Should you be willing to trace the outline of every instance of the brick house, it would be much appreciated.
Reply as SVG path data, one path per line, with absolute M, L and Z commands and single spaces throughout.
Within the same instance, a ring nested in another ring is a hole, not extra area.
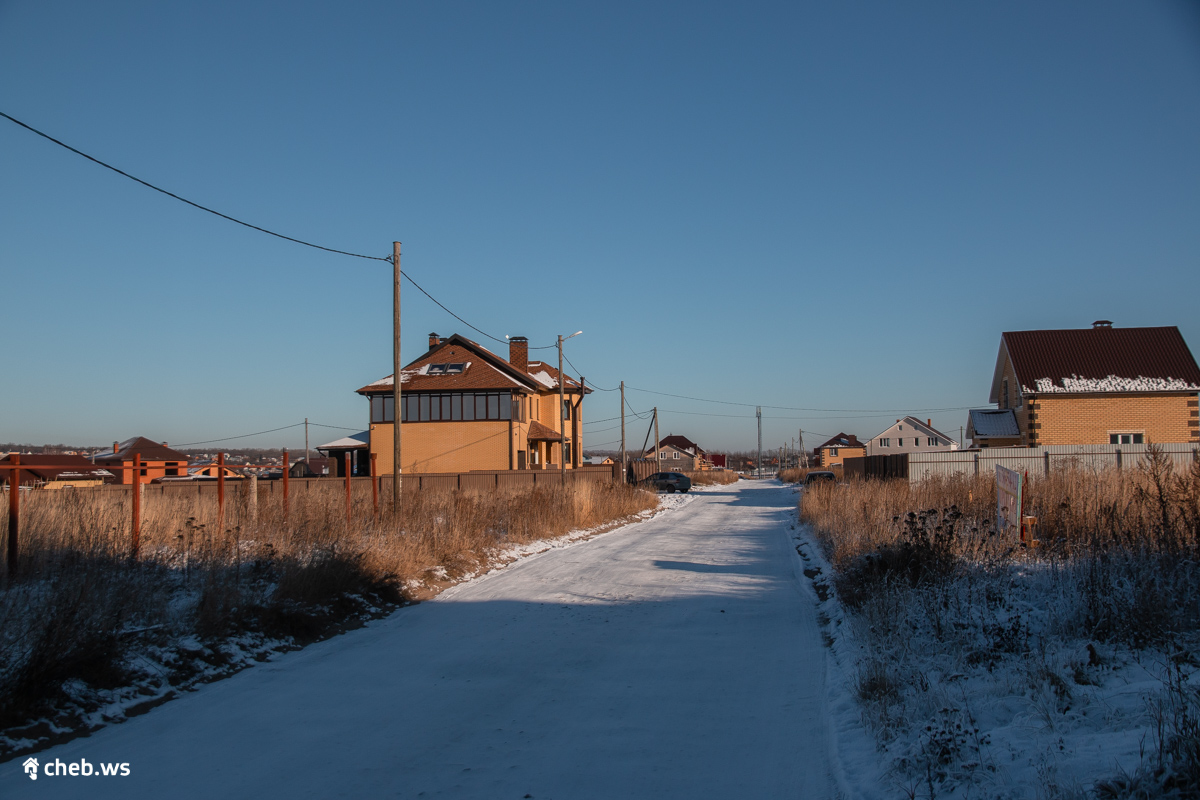
M 75 454 L 20 454 L 20 485 L 47 489 L 79 488 L 97 486 L 114 481 L 115 477 L 110 471 L 97 467 L 85 457 Z M 0 485 L 7 485 L 13 472 L 5 469 L 0 475 Z M 13 463 L 12 453 L 0 458 L 0 463 Z
M 135 437 L 120 443 L 114 442 L 112 452 L 99 454 L 92 458 L 93 463 L 110 469 L 115 476 L 115 482 L 126 485 L 133 483 L 133 469 L 119 469 L 119 467 L 133 467 L 135 454 L 141 457 L 140 482 L 146 484 L 156 479 L 166 477 L 181 477 L 187 475 L 189 456 L 169 448 L 165 442 L 161 443 L 155 442 L 144 437 Z
M 959 444 L 949 436 L 933 428 L 930 420 L 923 421 L 911 416 L 906 416 L 866 442 L 866 455 L 889 455 L 918 452 L 947 452 L 958 449 Z
M 1198 423 L 1198 394 L 1200 390 L 1200 370 L 1177 327 L 1116 328 L 1104 319 L 1085 329 L 1003 332 L 994 372 L 989 400 L 998 406 L 986 415 L 971 411 L 968 422 L 973 447 L 996 446 L 1001 443 L 1023 445 L 1104 444 L 1200 442 Z
M 560 412 L 559 371 L 547 363 L 529 360 L 526 337 L 511 337 L 508 360 L 457 334 L 445 339 L 430 333 L 429 350 L 401 370 L 403 440 L 402 444 L 403 472 L 421 473 L 521 469 L 556 469 L 564 462 L 559 432 L 565 430 L 566 467 L 582 466 L 582 399 L 590 391 L 568 375 L 563 376 L 564 405 Z M 377 475 L 393 473 L 393 375 L 356 390 L 370 401 L 369 449 L 376 459 Z
M 820 461 L 820 468 L 825 470 L 843 467 L 844 458 L 863 457 L 866 453 L 866 446 L 853 435 L 843 433 L 837 435 L 815 449 Z
M 645 457 L 653 461 L 657 460 L 663 471 L 691 471 L 712 469 L 712 464 L 703 448 L 685 436 L 671 434 L 659 441 L 657 451 L 652 447 L 646 451 Z

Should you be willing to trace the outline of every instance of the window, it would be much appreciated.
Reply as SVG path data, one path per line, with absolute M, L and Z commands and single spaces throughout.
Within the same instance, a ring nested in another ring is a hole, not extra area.
M 569 400 L 563 400 L 562 420 L 570 420 L 571 418 L 571 405 Z
M 660 451 L 658 455 L 659 459 L 665 459 L 666 457 L 666 453 Z
M 680 454 L 677 451 L 673 453 L 673 459 L 677 460 L 680 458 Z
M 903 447 L 903 438 L 899 438 L 898 441 L 898 445 L 899 447 Z
M 373 423 L 390 423 L 394 421 L 394 397 L 390 395 L 375 395 L 370 398 L 370 421 Z
M 832 457 L 836 457 L 838 454 L 838 448 L 834 447 L 830 448 L 829 449 L 829 455 Z
M 442 364 L 429 364 L 426 370 L 426 374 L 430 375 L 461 374 L 465 369 L 466 363 L 444 363 Z
M 903 425 L 901 424 L 897 426 L 897 430 L 900 431 L 904 430 L 903 429 Z
M 879 443 L 881 447 L 890 447 L 890 437 L 888 438 L 880 438 Z
M 1110 433 L 1110 444 L 1144 444 L 1144 433 Z
M 927 445 L 932 447 L 938 445 L 937 439 L 933 437 L 929 437 L 927 440 Z

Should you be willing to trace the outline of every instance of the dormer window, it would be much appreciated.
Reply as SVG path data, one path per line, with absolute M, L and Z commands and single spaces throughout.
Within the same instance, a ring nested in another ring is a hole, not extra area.
M 443 375 L 460 374 L 464 372 L 466 364 L 462 362 L 455 363 L 429 364 L 426 373 L 428 375 Z

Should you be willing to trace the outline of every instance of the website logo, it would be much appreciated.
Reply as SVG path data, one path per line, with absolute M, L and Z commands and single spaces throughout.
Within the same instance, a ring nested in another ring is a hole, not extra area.
M 36 758 L 30 756 L 23 764 L 24 769 L 31 779 L 32 780 L 37 780 L 38 774 L 38 768 L 39 764 Z

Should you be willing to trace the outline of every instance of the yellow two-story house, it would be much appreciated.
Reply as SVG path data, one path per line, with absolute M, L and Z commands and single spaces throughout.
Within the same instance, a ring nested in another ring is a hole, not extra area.
M 476 470 L 544 469 L 575 468 L 582 464 L 582 400 L 589 391 L 569 375 L 561 375 L 563 398 L 560 408 L 559 370 L 541 361 L 529 361 L 526 337 L 511 337 L 508 360 L 457 334 L 445 339 L 430 333 L 428 351 L 401 370 L 402 471 L 412 473 L 467 472 Z M 377 475 L 392 474 L 394 461 L 393 428 L 395 418 L 392 375 L 356 390 L 369 400 L 369 447 Z

